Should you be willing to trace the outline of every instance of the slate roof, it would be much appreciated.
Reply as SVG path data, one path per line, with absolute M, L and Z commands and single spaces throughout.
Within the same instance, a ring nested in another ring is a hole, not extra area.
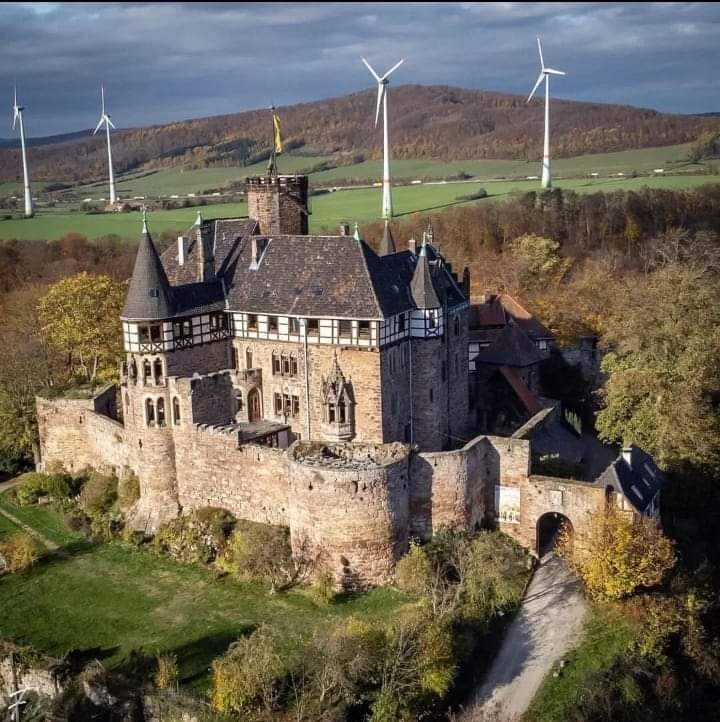
M 475 358 L 476 363 L 488 364 L 512 367 L 526 367 L 542 361 L 544 357 L 525 332 L 514 323 L 509 323 L 500 333 L 491 345 L 481 349 Z
M 283 235 L 257 236 L 257 223 L 252 218 L 205 220 L 185 233 L 184 264 L 179 265 L 177 241 L 169 246 L 160 260 L 146 249 L 140 266 L 159 269 L 165 277 L 167 303 L 161 308 L 165 315 L 151 318 L 170 318 L 226 309 L 248 312 L 313 317 L 359 318 L 375 319 L 387 317 L 419 307 L 417 301 L 439 305 L 442 301 L 452 307 L 467 301 L 444 261 L 430 245 L 425 246 L 425 256 L 406 251 L 379 256 L 361 239 L 351 236 Z M 216 280 L 204 283 L 199 282 L 199 255 L 198 231 L 213 255 Z M 253 239 L 263 249 L 258 263 L 252 263 Z
M 501 366 L 499 370 L 502 375 L 506 380 L 525 407 L 528 412 L 533 416 L 543 410 L 543 407 L 539 400 L 529 387 L 522 380 L 517 371 L 506 366 Z
M 472 305 L 469 323 L 471 332 L 475 331 L 479 332 L 489 327 L 505 326 L 509 321 L 514 320 L 521 329 L 533 340 L 553 338 L 552 333 L 536 318 L 509 294 L 487 295 L 484 302 Z
M 604 486 L 610 486 L 625 496 L 639 513 L 643 513 L 652 500 L 665 483 L 665 475 L 657 466 L 651 456 L 636 446 L 632 446 L 624 452 L 599 476 L 595 483 Z
M 158 320 L 171 317 L 175 314 L 174 294 L 150 234 L 144 224 L 144 232 L 138 248 L 133 272 L 121 317 L 125 320 Z

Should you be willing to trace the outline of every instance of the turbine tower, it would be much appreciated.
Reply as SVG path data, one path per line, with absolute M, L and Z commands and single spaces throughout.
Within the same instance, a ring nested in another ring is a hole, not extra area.
M 115 206 L 116 200 L 116 196 L 111 147 L 110 138 L 110 128 L 116 129 L 105 109 L 104 89 L 101 84 L 101 99 L 102 107 L 100 119 L 93 134 L 96 135 L 104 123 L 106 131 L 109 174 L 110 204 Z
M 376 80 L 378 84 L 378 90 L 375 123 L 375 127 L 378 125 L 381 103 L 383 107 L 384 153 L 383 180 L 382 217 L 388 224 L 393 215 L 390 169 L 390 149 L 388 127 L 387 88 L 389 82 L 388 77 L 405 61 L 402 59 L 380 77 L 363 56 L 362 61 Z
M 23 117 L 24 107 L 18 105 L 16 86 L 14 90 L 13 111 L 13 131 L 18 121 L 21 143 L 21 149 L 23 170 L 24 190 L 24 213 L 27 218 L 34 216 L 28 169 L 26 151 Z
M 544 142 L 543 161 L 541 187 L 548 190 L 552 185 L 550 167 L 549 119 L 549 88 L 551 75 L 564 76 L 565 72 L 550 68 L 545 67 L 542 52 L 540 39 L 538 36 L 537 40 L 541 66 L 541 71 L 536 83 L 529 96 L 527 102 L 531 100 L 541 82 L 545 79 L 545 111 Z

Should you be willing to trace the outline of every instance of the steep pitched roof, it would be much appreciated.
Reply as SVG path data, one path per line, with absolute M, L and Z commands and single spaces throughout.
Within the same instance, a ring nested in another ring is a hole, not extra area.
M 599 476 L 595 483 L 599 485 L 610 486 L 626 497 L 637 511 L 642 513 L 665 483 L 665 475 L 657 466 L 651 456 L 638 447 L 632 446 L 624 452 Z
M 393 238 L 389 222 L 386 219 L 384 228 L 383 237 L 379 246 L 378 255 L 382 256 L 386 256 L 397 252 L 396 246 Z
M 154 244 L 145 224 L 143 224 L 143 233 L 136 257 L 135 264 L 121 318 L 125 320 L 158 320 L 172 317 L 175 311 L 173 293 L 166 274 Z
M 432 279 L 428 257 L 428 246 L 424 243 L 417 258 L 417 262 L 410 286 L 411 294 L 414 302 L 419 309 L 428 309 L 437 308 L 441 305 L 436 291 Z
M 514 367 L 525 367 L 543 361 L 543 356 L 532 341 L 520 327 L 514 323 L 510 323 L 502 330 L 493 343 L 487 347 L 482 349 L 475 358 L 476 363 L 499 365 Z

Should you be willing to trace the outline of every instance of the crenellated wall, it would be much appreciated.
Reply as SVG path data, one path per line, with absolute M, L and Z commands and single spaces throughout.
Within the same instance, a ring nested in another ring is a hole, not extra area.
M 456 451 L 419 453 L 406 444 L 323 443 L 299 441 L 286 450 L 239 442 L 238 430 L 213 424 L 225 424 L 228 410 L 212 404 L 212 398 L 227 399 L 233 373 L 224 372 L 189 379 L 168 379 L 164 387 L 128 389 L 125 426 L 104 414 L 114 412 L 114 390 L 89 400 L 37 399 L 43 466 L 59 464 L 74 472 L 90 467 L 125 473 L 130 469 L 140 477 L 141 497 L 131 523 L 147 530 L 185 510 L 207 506 L 225 507 L 239 518 L 289 527 L 295 554 L 319 555 L 341 585 L 352 588 L 389 581 L 395 561 L 406 551 L 410 537 L 428 540 L 443 525 L 472 531 L 495 524 L 528 548 L 536 549 L 538 519 L 548 513 L 565 515 L 580 536 L 590 513 L 604 504 L 605 489 L 589 483 L 530 475 L 530 442 L 524 439 L 478 436 Z M 166 398 L 168 411 L 173 397 L 180 399 L 179 421 L 168 415 L 166 427 L 143 427 L 143 404 L 148 392 Z M 513 522 L 500 521 L 495 499 L 501 488 L 519 496 L 519 513 Z

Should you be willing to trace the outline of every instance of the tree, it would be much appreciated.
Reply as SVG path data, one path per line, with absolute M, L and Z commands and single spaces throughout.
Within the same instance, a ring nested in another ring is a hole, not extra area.
M 672 542 L 664 536 L 653 521 L 646 518 L 632 515 L 609 505 L 606 509 L 593 513 L 589 520 L 586 535 L 587 542 L 581 548 L 571 543 L 567 534 L 561 537 L 559 548 L 561 554 L 571 562 L 582 579 L 590 596 L 599 600 L 618 600 L 629 596 L 641 588 L 651 588 L 661 583 L 674 564 L 675 558 Z
M 608 378 L 603 395 L 604 407 L 598 416 L 597 427 L 603 439 L 613 442 L 635 443 L 653 455 L 662 465 L 675 465 L 684 462 L 712 466 L 720 463 L 720 289 L 717 280 L 697 269 L 672 264 L 645 279 L 627 283 L 623 294 L 610 316 L 603 342 L 612 350 L 605 357 L 602 367 Z
M 119 316 L 123 305 L 125 293 L 124 285 L 108 277 L 81 273 L 54 284 L 40 300 L 38 307 L 42 330 L 51 345 L 66 354 L 68 372 L 92 383 L 97 379 L 111 379 L 115 373 L 122 351 L 122 340 Z

